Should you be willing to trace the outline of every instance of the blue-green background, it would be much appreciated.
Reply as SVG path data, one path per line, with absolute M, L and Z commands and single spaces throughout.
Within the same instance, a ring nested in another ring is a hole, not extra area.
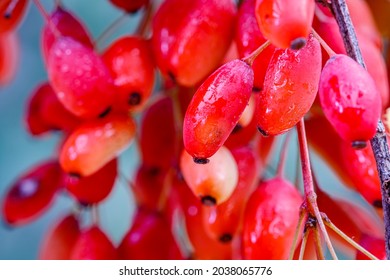
M 21 52 L 18 72 L 12 82 L 7 86 L 0 88 L 0 198 L 4 197 L 5 192 L 17 177 L 38 162 L 55 155 L 60 135 L 47 135 L 43 137 L 35 138 L 29 135 L 25 129 L 24 116 L 28 97 L 32 90 L 41 82 L 48 78 L 42 60 L 40 46 L 40 34 L 43 24 L 43 20 L 36 7 L 31 4 L 25 19 L 19 27 L 18 32 L 20 40 Z M 36 259 L 39 247 L 47 230 L 55 221 L 72 207 L 72 201 L 64 195 L 59 195 L 48 212 L 41 216 L 37 220 L 22 227 L 10 228 L 0 223 L 0 259 Z M 114 243 L 118 243 L 130 224 L 134 207 L 131 194 L 122 177 L 118 181 L 113 193 L 99 208 L 100 218 L 102 229 L 110 236 Z M 94 38 L 98 37 L 109 24 L 122 15 L 120 11 L 110 5 L 108 0 L 93 1 L 89 0 L 63 0 L 64 6 L 69 9 L 85 22 Z M 346 195 L 352 195 L 355 199 L 362 201 L 358 196 L 343 188 L 330 171 L 316 157 L 314 170 L 320 173 L 320 183 L 325 184 L 329 187 L 331 192 Z M 137 162 L 137 153 L 134 147 L 130 147 L 121 157 L 121 164 L 122 174 L 127 177 L 131 177 Z M 134 30 L 139 14 L 128 17 L 114 35 L 101 45 L 106 46 L 114 36 L 125 33 L 129 34 Z M 297 160 L 297 150 L 294 138 L 290 146 L 288 165 L 286 169 L 289 178 L 294 179 Z M 51 11 L 55 1 L 41 0 L 47 10 Z M 276 165 L 279 155 L 273 156 L 272 165 Z

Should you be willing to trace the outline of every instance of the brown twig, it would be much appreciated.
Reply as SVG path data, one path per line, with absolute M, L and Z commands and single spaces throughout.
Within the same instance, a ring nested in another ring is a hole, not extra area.
M 387 142 L 385 129 L 383 123 L 379 120 L 376 133 L 373 139 L 371 139 L 371 146 L 374 154 L 381 183 L 382 203 L 384 213 L 385 233 L 385 239 L 386 255 L 387 259 L 390 259 L 390 154 Z M 331 5 L 332 11 L 338 24 L 343 39 L 344 45 L 348 55 L 365 68 L 365 65 L 358 43 L 356 35 L 345 0 L 332 0 Z

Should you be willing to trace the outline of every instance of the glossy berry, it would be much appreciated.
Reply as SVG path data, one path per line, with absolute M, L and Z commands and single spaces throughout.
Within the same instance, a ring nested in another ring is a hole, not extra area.
M 0 4 L 0 34 L 3 34 L 15 29 L 22 19 L 25 12 L 27 8 L 28 2 L 27 0 L 3 0 Z
M 152 58 L 152 54 L 150 49 L 149 42 L 139 37 L 128 37 L 130 36 L 118 39 L 108 47 L 108 49 L 103 53 L 102 58 L 110 71 L 117 89 L 115 105 L 122 110 L 129 110 L 141 109 L 151 94 L 153 89 L 155 76 L 154 73 L 154 62 Z
M 70 11 L 66 10 L 61 6 L 57 6 L 50 16 L 49 21 L 47 21 L 42 32 L 41 42 L 42 46 L 43 58 L 47 63 L 51 48 L 55 42 L 58 36 L 64 36 L 69 37 L 91 49 L 93 49 L 93 43 L 90 35 L 88 31 L 81 21 L 73 14 Z
M 267 38 L 278 48 L 284 48 L 298 49 L 304 46 L 306 42 L 311 29 L 311 25 L 313 20 L 315 6 L 315 2 L 311 0 L 291 0 L 287 1 L 283 0 L 256 0 L 256 16 L 260 29 L 266 38 Z
M 112 78 L 107 68 L 100 57 L 89 48 L 75 40 L 69 37 L 62 37 L 57 39 L 51 48 L 48 60 L 48 74 L 50 82 L 56 92 L 59 99 L 67 109 L 77 116 L 84 118 L 92 118 L 97 117 L 112 106 L 115 89 Z
M 42 242 L 39 252 L 39 259 L 44 260 L 69 260 L 71 256 L 71 252 L 80 234 L 80 230 L 79 223 L 77 219 L 72 213 L 63 217 L 53 226 L 49 230 L 45 235 Z
M 268 67 L 264 82 L 264 89 L 260 92 L 257 105 L 258 109 L 257 113 L 258 127 L 259 131 L 265 135 L 274 135 L 282 133 L 292 128 L 310 109 L 316 97 L 321 70 L 321 50 L 319 42 L 310 34 L 306 46 L 297 51 L 286 49 L 276 49 Z
M 172 233 L 169 225 L 159 213 L 139 208 L 134 219 L 133 224 L 120 243 L 118 250 L 121 259 L 136 260 L 170 260 L 183 259 L 183 257 Z
M 236 9 L 234 2 L 230 0 L 212 0 L 208 1 L 200 0 L 189 1 L 175 0 L 167 0 L 162 3 L 153 19 L 153 28 L 152 44 L 157 64 L 164 76 L 169 76 L 175 80 L 178 84 L 186 86 L 194 86 L 200 82 L 219 65 L 230 45 L 231 40 L 233 36 L 233 31 Z
M 16 180 L 8 190 L 2 202 L 2 212 L 4 219 L 8 224 L 15 225 L 23 225 L 31 221 L 47 210 L 61 186 L 62 180 L 62 171 L 57 161 L 50 160 L 39 164 L 31 169 Z
M 63 130 L 68 132 L 74 130 L 81 122 L 81 120 L 69 112 L 58 99 L 56 94 L 49 83 L 45 82 L 37 86 L 32 93 L 28 105 L 26 116 L 26 122 L 29 132 L 34 135 L 39 135 L 51 130 Z
M 76 260 L 114 260 L 118 258 L 116 249 L 106 234 L 97 226 L 93 226 L 84 230 L 79 236 L 73 248 L 71 255 L 71 259 Z
M 248 146 L 232 149 L 232 153 L 237 163 L 239 174 L 237 186 L 231 196 L 224 202 L 214 207 L 206 207 L 203 211 L 205 227 L 210 236 L 221 242 L 231 242 L 241 231 L 243 214 L 247 200 L 257 185 L 258 174 L 261 174 L 262 170 L 261 170 L 254 150 Z
M 59 157 L 61 166 L 65 172 L 69 173 L 74 176 L 88 176 L 96 172 L 106 164 L 120 154 L 131 142 L 134 136 L 135 130 L 135 124 L 130 116 L 122 115 L 118 115 L 110 114 L 104 118 L 85 122 L 70 134 L 61 148 L 60 156 Z
M 290 183 L 284 179 L 276 177 L 267 181 L 262 182 L 250 197 L 245 210 L 244 219 L 242 247 L 244 259 L 249 259 L 284 260 L 288 258 L 289 251 L 292 245 L 294 235 L 298 222 L 300 207 L 303 201 L 301 196 L 295 187 Z
M 194 162 L 192 157 L 184 150 L 181 155 L 180 164 L 181 171 L 186 182 L 196 196 L 201 200 L 204 205 L 212 206 L 220 204 L 228 199 L 231 195 L 236 187 L 238 180 L 238 169 L 236 161 L 230 151 L 226 147 L 222 147 L 210 158 L 210 162 L 206 164 L 198 164 Z
M 141 8 L 149 3 L 149 0 L 110 0 L 110 2 L 119 8 L 123 9 L 124 10 L 129 13 L 133 13 L 138 11 Z
M 371 147 L 366 147 L 362 149 L 357 150 L 352 148 L 349 142 L 343 142 L 341 148 L 341 152 L 342 162 L 344 166 L 346 174 L 347 174 L 353 183 L 353 185 L 356 189 L 369 203 L 375 207 L 382 208 L 382 199 L 380 186 L 380 182 L 375 159 L 373 152 Z
M 261 32 L 258 25 L 255 14 L 255 6 L 256 0 L 244 0 L 239 9 L 237 18 L 235 37 L 235 41 L 237 45 L 237 49 L 240 57 L 246 57 L 267 41 L 267 40 Z M 271 44 L 255 59 L 252 66 L 254 73 L 254 91 L 262 91 L 264 80 L 269 63 L 275 50 L 275 46 Z
M 206 159 L 212 156 L 224 143 L 236 125 L 250 98 L 253 85 L 253 72 L 249 65 L 243 61 L 236 59 L 222 66 L 217 70 L 199 87 L 187 109 L 184 120 L 183 129 L 183 138 L 185 149 L 195 158 L 202 159 Z
M 369 140 L 374 136 L 379 119 L 382 105 L 380 95 L 376 87 L 375 83 L 366 70 L 351 58 L 345 55 L 335 55 L 329 59 L 322 71 L 319 87 L 319 94 L 321 105 L 326 116 L 329 121 L 344 140 L 349 142 L 356 147 L 364 147 Z
M 81 177 L 73 176 L 68 174 L 65 176 L 64 183 L 65 187 L 70 194 L 78 201 L 82 204 L 86 205 L 99 203 L 107 197 L 111 192 L 114 186 L 117 175 L 117 159 L 113 159 L 97 171 L 89 176 Z

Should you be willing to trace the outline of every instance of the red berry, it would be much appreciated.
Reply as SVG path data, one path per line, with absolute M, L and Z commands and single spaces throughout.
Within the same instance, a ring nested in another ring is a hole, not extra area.
M 80 234 L 80 230 L 79 223 L 77 219 L 72 213 L 61 218 L 54 226 L 53 225 L 45 235 L 39 252 L 39 259 L 44 260 L 70 260 L 72 250 Z
M 113 104 L 113 94 L 115 90 L 112 78 L 107 68 L 100 57 L 89 48 L 73 39 L 69 37 L 59 37 L 51 48 L 48 60 L 48 70 L 49 80 L 55 91 L 59 99 L 67 109 L 77 116 L 84 118 L 91 118 L 96 117 L 105 112 Z
M 120 8 L 124 10 L 129 13 L 133 13 L 136 12 L 141 8 L 149 3 L 149 0 L 110 0 L 111 3 Z
M 20 50 L 19 41 L 16 32 L 7 32 L 9 33 L 0 34 L 0 87 L 7 84 L 12 80 L 16 73 L 19 64 Z
M 193 192 L 205 205 L 212 206 L 220 204 L 228 199 L 231 195 L 236 187 L 238 180 L 238 171 L 237 164 L 233 156 L 229 150 L 223 146 L 210 158 L 210 162 L 206 164 L 199 164 L 194 162 L 192 157 L 184 150 L 183 151 L 180 160 L 180 165 L 181 171 L 186 182 Z
M 16 180 L 6 194 L 2 203 L 2 210 L 5 221 L 12 225 L 22 225 L 27 223 L 36 218 L 46 210 L 53 200 L 58 190 L 61 186 L 63 173 L 57 161 L 50 160 L 45 162 L 38 164 Z
M 2 0 L 0 3 L 0 34 L 3 34 L 8 32 L 16 28 L 19 23 L 22 19 L 25 12 L 28 4 L 28 0 Z
M 170 260 L 183 259 L 183 257 L 168 224 L 159 213 L 143 209 L 139 209 L 134 219 L 133 225 L 131 227 L 124 237 L 118 249 L 121 259 L 138 260 Z
M 152 54 L 150 49 L 149 42 L 144 39 L 137 37 L 122 37 L 111 44 L 102 56 L 103 60 L 110 71 L 117 89 L 116 98 L 116 104 L 119 109 L 126 110 L 133 110 L 142 108 L 145 103 L 151 94 L 153 89 L 155 76 L 154 73 L 154 62 L 152 58 Z
M 114 260 L 118 258 L 116 249 L 109 238 L 107 236 L 98 226 L 93 226 L 88 229 L 84 230 L 79 236 L 73 248 L 71 255 L 71 259 L 76 260 Z
M 233 31 L 236 9 L 234 2 L 230 0 L 211 0 L 207 1 L 201 0 L 188 1 L 176 0 L 167 0 L 162 3 L 153 19 L 153 33 L 152 42 L 157 64 L 164 76 L 170 76 L 181 85 L 189 86 L 193 86 L 200 82 L 219 65 L 229 47 L 233 35 Z
M 270 260 L 287 259 L 293 240 L 294 235 L 298 222 L 300 207 L 303 201 L 301 196 L 295 187 L 290 183 L 284 179 L 278 177 L 261 183 L 249 199 L 245 210 L 243 232 L 243 241 L 242 245 L 243 255 L 244 259 L 263 259 Z
M 120 154 L 131 142 L 134 136 L 135 130 L 135 124 L 131 117 L 124 115 L 112 115 L 112 114 L 100 119 L 88 121 L 84 123 L 72 132 L 63 145 L 61 149 L 60 158 L 60 164 L 64 171 L 76 176 L 88 176 L 96 172 L 106 164 Z
M 288 1 L 284 0 L 257 0 L 256 5 L 256 16 L 260 29 L 266 38 L 268 38 L 277 48 L 287 48 L 298 49 L 304 46 L 310 32 L 314 14 L 315 5 L 315 1 L 309 0 L 293 0 Z
M 310 34 L 306 46 L 297 51 L 286 49 L 277 49 L 274 54 L 269 64 L 264 83 L 264 89 L 260 92 L 257 105 L 258 109 L 257 113 L 258 127 L 262 134 L 267 135 L 274 135 L 282 133 L 292 128 L 310 109 L 316 97 L 321 70 L 321 50 L 319 42 Z
M 248 146 L 234 149 L 232 153 L 237 163 L 239 174 L 237 186 L 231 196 L 224 202 L 214 207 L 208 207 L 204 209 L 203 213 L 205 220 L 205 228 L 211 237 L 222 242 L 230 242 L 241 232 L 242 224 L 243 212 L 248 199 L 257 184 L 258 175 L 262 172 L 259 168 L 260 167 L 254 151 Z
M 82 204 L 93 204 L 98 203 L 105 199 L 111 192 L 114 186 L 117 175 L 117 159 L 113 159 L 97 171 L 89 176 L 81 177 L 74 176 L 67 174 L 64 180 L 65 188 Z
M 168 97 L 163 97 L 158 99 L 146 109 L 142 116 L 140 126 L 140 150 L 143 163 L 151 167 L 162 168 L 171 167 L 177 155 L 178 144 L 177 130 L 175 122 L 174 107 L 172 99 Z
M 199 87 L 187 109 L 184 120 L 183 129 L 183 139 L 186 150 L 195 158 L 206 159 L 213 155 L 224 143 L 236 125 L 250 98 L 253 85 L 253 71 L 248 64 L 241 60 L 236 59 L 222 66 L 217 70 Z
M 255 14 L 255 6 L 256 0 L 244 0 L 241 5 L 238 12 L 238 17 L 236 26 L 235 41 L 237 45 L 238 52 L 240 57 L 246 57 L 267 41 L 261 32 L 258 25 Z M 275 50 L 275 46 L 270 45 L 255 59 L 252 66 L 254 73 L 254 91 L 260 91 L 263 89 L 264 77 L 265 77 L 268 65 Z
M 64 107 L 57 97 L 53 89 L 50 84 L 46 82 L 41 84 L 34 89 L 30 98 L 27 109 L 26 120 L 27 127 L 30 133 L 34 135 L 39 135 L 50 130 L 63 130 L 69 132 L 76 128 L 82 121 L 76 117 L 67 110 Z
M 380 95 L 373 80 L 366 70 L 350 57 L 342 55 L 336 55 L 330 58 L 324 67 L 321 76 L 319 87 L 319 94 L 322 108 L 327 118 L 343 139 L 352 143 L 355 147 L 365 146 L 365 142 L 373 137 L 380 117 L 381 107 L 381 100 Z
M 73 14 L 70 11 L 66 10 L 61 6 L 56 6 L 56 8 L 50 16 L 49 21 L 45 25 L 42 34 L 41 40 L 43 57 L 47 63 L 50 52 L 50 50 L 59 35 L 69 37 L 91 49 L 93 49 L 93 43 L 88 31 L 81 21 Z

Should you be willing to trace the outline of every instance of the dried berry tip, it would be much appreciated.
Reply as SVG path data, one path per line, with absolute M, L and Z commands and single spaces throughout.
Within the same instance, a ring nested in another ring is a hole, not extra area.
M 203 196 L 202 198 L 201 196 L 201 201 L 203 205 L 208 206 L 215 206 L 216 204 L 216 199 L 210 196 Z
M 209 163 L 209 159 L 205 158 L 200 158 L 194 157 L 193 160 L 195 163 L 200 164 L 205 164 Z
M 367 142 L 365 141 L 353 141 L 352 143 L 352 147 L 355 149 L 362 149 L 366 147 L 367 146 Z
M 262 135 L 266 137 L 269 136 L 266 131 L 265 132 L 262 128 L 258 127 L 257 128 L 258 130 Z
M 298 38 L 292 41 L 290 45 L 290 49 L 294 50 L 298 50 L 304 47 L 305 46 L 307 41 L 306 38 L 301 37 L 299 38 Z
M 128 105 L 133 105 L 131 106 L 139 105 L 141 102 L 141 94 L 137 92 L 134 92 L 130 94 L 129 97 L 128 101 Z
M 103 118 L 109 114 L 112 108 L 111 107 L 107 107 L 101 114 L 100 113 L 98 117 L 101 118 Z
M 68 175 L 73 178 L 76 179 L 80 179 L 81 177 L 81 175 L 79 173 L 75 172 L 69 172 Z
M 252 92 L 256 94 L 257 93 L 261 92 L 262 88 L 257 87 L 253 87 L 252 90 Z
M 376 200 L 374 201 L 373 201 L 372 205 L 377 208 L 382 209 L 383 207 L 382 200 Z
M 243 129 L 242 125 L 238 124 L 234 127 L 234 128 L 232 132 L 232 134 L 233 134 L 237 133 Z
M 233 238 L 231 234 L 224 234 L 220 236 L 219 241 L 223 243 L 227 243 L 231 242 Z

